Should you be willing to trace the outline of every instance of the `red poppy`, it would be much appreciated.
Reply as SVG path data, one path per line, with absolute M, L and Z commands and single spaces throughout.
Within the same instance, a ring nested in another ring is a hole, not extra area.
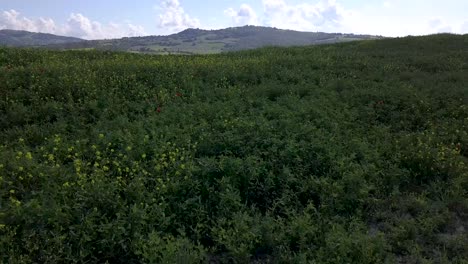
M 156 111 L 159 113 L 160 113 L 162 109 L 160 108 L 162 107 L 157 107 Z

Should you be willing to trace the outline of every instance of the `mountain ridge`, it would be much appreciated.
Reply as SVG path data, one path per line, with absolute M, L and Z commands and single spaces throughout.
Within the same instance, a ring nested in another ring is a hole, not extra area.
M 345 42 L 349 41 L 382 38 L 381 36 L 336 33 L 314 32 L 305 32 L 268 27 L 252 26 L 244 26 L 242 27 L 232 27 L 221 29 L 210 30 L 195 28 L 189 28 L 177 33 L 169 35 L 155 35 L 136 37 L 127 37 L 115 39 L 85 40 L 73 38 L 68 42 L 61 38 L 70 38 L 58 36 L 55 42 L 42 44 L 35 43 L 31 45 L 16 45 L 19 46 L 38 46 L 53 49 L 65 50 L 72 49 L 92 49 L 157 54 L 206 54 L 260 48 L 267 46 L 299 46 Z M 42 33 L 31 33 L 34 34 L 44 34 Z M 47 34 L 50 37 L 55 35 Z
M 0 32 L 0 46 L 20 47 L 37 46 L 44 46 L 54 44 L 74 43 L 84 41 L 86 40 L 74 37 L 61 36 L 53 34 L 47 33 L 33 32 L 21 30 L 1 29 Z

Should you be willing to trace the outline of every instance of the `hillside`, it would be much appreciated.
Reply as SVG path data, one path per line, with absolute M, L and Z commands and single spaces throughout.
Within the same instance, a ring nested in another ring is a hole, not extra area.
M 26 31 L 10 30 L 5 29 L 0 31 L 0 46 L 22 47 L 31 46 L 42 46 L 54 44 L 73 43 L 84 41 L 84 40 L 78 38 L 70 37 L 57 36 L 57 35 L 41 33 L 35 33 Z
M 122 51 L 139 52 L 157 54 L 208 54 L 239 50 L 252 49 L 268 46 L 299 46 L 342 42 L 367 39 L 378 38 L 374 36 L 332 33 L 323 33 L 301 32 L 289 30 L 283 30 L 265 27 L 247 26 L 242 27 L 213 30 L 188 29 L 176 34 L 165 36 L 157 36 L 137 37 L 107 40 L 99 40 L 68 44 L 51 46 L 51 48 L 62 49 L 92 49 Z
M 121 52 L 75 51 L 0 48 L 0 263 L 405 263 L 466 263 L 468 258 L 468 35 L 434 35 L 292 48 L 269 48 L 212 55 L 184 56 L 151 56 Z M 186 31 L 187 38 L 200 31 Z

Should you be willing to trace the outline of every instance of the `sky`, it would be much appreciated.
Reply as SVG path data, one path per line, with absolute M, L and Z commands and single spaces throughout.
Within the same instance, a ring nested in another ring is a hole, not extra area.
M 153 35 L 166 35 L 179 32 L 187 28 L 216 29 L 247 25 L 265 26 L 311 32 L 333 32 L 380 35 L 389 37 L 413 35 L 422 35 L 446 32 L 462 34 L 468 32 L 468 0 L 298 0 L 148 0 L 130 1 L 96 0 L 0 0 L 0 29 L 12 29 L 46 33 L 90 39 L 114 38 Z

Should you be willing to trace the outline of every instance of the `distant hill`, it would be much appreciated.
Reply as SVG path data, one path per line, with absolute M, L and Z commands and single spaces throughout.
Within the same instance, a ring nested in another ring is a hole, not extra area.
M 91 49 L 160 54 L 207 54 L 258 48 L 268 46 L 299 46 L 330 43 L 334 43 L 358 40 L 381 38 L 377 36 L 334 33 L 312 32 L 303 32 L 266 27 L 245 26 L 215 30 L 187 29 L 179 33 L 166 36 L 150 36 L 103 40 L 85 40 L 77 38 L 60 36 L 49 34 L 10 30 L 0 30 L 0 45 L 22 47 L 46 47 L 52 49 Z
M 5 29 L 0 31 L 0 46 L 22 47 L 31 46 L 42 46 L 54 44 L 73 43 L 84 41 L 85 40 L 79 38 L 59 36 L 51 34 L 41 33 L 37 33 L 25 31 L 13 30 Z
M 187 29 L 179 33 L 167 36 L 151 36 L 104 40 L 96 40 L 81 42 L 53 45 L 49 45 L 49 48 L 58 49 L 92 49 L 121 51 L 138 52 L 158 54 L 206 54 L 258 48 L 266 46 L 298 46 L 351 41 L 358 40 L 380 38 L 376 36 L 333 33 L 311 32 L 302 32 L 265 27 L 248 26 L 215 30 Z

